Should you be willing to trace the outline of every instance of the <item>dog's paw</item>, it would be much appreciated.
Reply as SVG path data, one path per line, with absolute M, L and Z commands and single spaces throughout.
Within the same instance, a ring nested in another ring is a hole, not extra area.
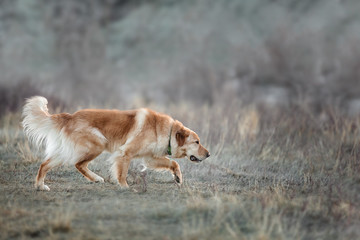
M 181 185 L 183 181 L 182 182 L 182 177 L 181 173 L 176 173 L 178 174 L 174 174 L 174 180 L 176 184 L 180 186 Z
M 94 181 L 98 183 L 104 183 L 104 179 L 102 177 L 98 176 L 97 176 Z
M 177 162 L 173 161 L 172 160 L 172 165 L 173 165 L 171 169 L 173 173 L 175 183 L 178 185 L 181 185 L 183 180 L 182 179 L 182 175 L 179 164 Z
M 129 189 L 129 187 L 127 183 L 119 183 L 119 187 L 121 191 L 124 191 Z
M 176 183 L 181 184 L 181 181 L 179 177 L 178 176 L 174 176 L 174 179 Z
M 38 189 L 36 190 L 45 191 L 50 191 L 50 188 L 46 185 L 41 185 L 43 186 L 39 186 L 35 187 Z

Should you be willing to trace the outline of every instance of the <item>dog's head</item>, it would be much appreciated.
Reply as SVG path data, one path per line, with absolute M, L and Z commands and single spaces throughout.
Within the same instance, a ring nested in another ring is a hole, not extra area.
M 173 126 L 171 143 L 173 150 L 172 156 L 175 158 L 182 158 L 186 157 L 190 160 L 194 162 L 200 162 L 209 157 L 210 155 L 209 151 L 201 145 L 200 140 L 197 134 L 193 131 L 187 128 L 179 121 L 175 121 Z

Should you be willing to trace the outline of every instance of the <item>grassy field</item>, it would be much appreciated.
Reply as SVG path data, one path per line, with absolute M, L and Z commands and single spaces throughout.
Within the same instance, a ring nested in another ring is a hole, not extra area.
M 260 239 L 360 239 L 360 151 L 359 147 L 360 119 L 346 119 L 332 109 L 316 116 L 300 106 L 289 110 L 278 110 L 266 111 L 234 104 L 225 106 L 202 107 L 196 111 L 186 105 L 170 106 L 165 109 L 154 107 L 173 116 L 199 133 L 203 143 L 213 155 L 203 163 L 196 164 L 184 159 L 178 161 L 182 169 L 184 180 L 183 186 L 177 187 L 169 173 L 148 171 L 142 174 L 134 163 L 128 178 L 130 190 L 120 190 L 118 186 L 109 181 L 107 154 L 102 155 L 90 165 L 91 169 L 106 179 L 104 183 L 90 183 L 72 166 L 64 166 L 51 171 L 45 181 L 51 192 L 36 191 L 33 184 L 43 154 L 29 145 L 22 132 L 19 112 L 1 117 L 0 152 L 0 239 L 25 239 L 29 238 L 48 239 Z

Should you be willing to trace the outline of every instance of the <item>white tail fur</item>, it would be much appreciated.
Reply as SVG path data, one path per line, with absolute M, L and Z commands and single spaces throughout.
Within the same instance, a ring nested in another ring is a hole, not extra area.
M 24 106 L 22 115 L 23 117 L 22 125 L 23 125 L 25 135 L 27 136 L 30 141 L 34 143 L 38 147 L 40 147 L 46 138 L 49 132 L 54 129 L 53 124 L 50 117 L 51 116 L 48 112 L 47 104 L 48 102 L 46 98 L 39 96 L 35 96 L 27 100 Z
M 75 164 L 80 155 L 87 151 L 86 147 L 82 146 L 78 146 L 64 133 L 63 128 L 59 128 L 53 120 L 52 115 L 48 113 L 47 104 L 48 102 L 46 98 L 40 96 L 36 96 L 27 100 L 23 110 L 23 119 L 22 124 L 24 129 L 24 133 L 33 144 L 40 148 L 43 144 L 45 147 L 45 156 L 44 161 L 47 159 L 52 158 L 52 164 L 57 165 L 65 163 L 71 163 Z M 94 130 L 93 134 L 97 136 L 101 133 Z

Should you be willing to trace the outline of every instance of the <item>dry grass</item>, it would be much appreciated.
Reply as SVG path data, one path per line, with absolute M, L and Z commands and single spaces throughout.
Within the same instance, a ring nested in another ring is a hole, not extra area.
M 233 104 L 226 107 L 218 105 L 201 107 L 196 113 L 185 104 L 180 106 L 151 107 L 170 114 L 198 132 L 205 146 L 209 146 L 213 156 L 202 164 L 194 164 L 186 160 L 179 160 L 185 179 L 182 188 L 177 188 L 172 181 L 170 174 L 151 172 L 141 175 L 136 167 L 132 168 L 128 181 L 134 191 L 120 191 L 117 186 L 107 181 L 103 184 L 88 183 L 72 166 L 59 168 L 48 175 L 47 181 L 53 191 L 44 193 L 33 190 L 33 182 L 39 163 L 41 152 L 36 152 L 23 137 L 19 124 L 19 114 L 10 114 L 1 119 L 0 204 L 0 232 L 2 237 L 15 239 L 35 237 L 53 239 L 72 239 L 81 238 L 104 239 L 120 238 L 125 239 L 312 239 L 356 239 L 360 237 L 360 232 L 357 227 L 360 223 L 359 185 L 360 179 L 359 143 L 360 119 L 344 118 L 334 111 L 327 111 L 319 117 L 300 107 L 267 111 L 252 107 L 244 107 L 239 104 Z M 89 167 L 108 179 L 106 156 L 102 156 Z

